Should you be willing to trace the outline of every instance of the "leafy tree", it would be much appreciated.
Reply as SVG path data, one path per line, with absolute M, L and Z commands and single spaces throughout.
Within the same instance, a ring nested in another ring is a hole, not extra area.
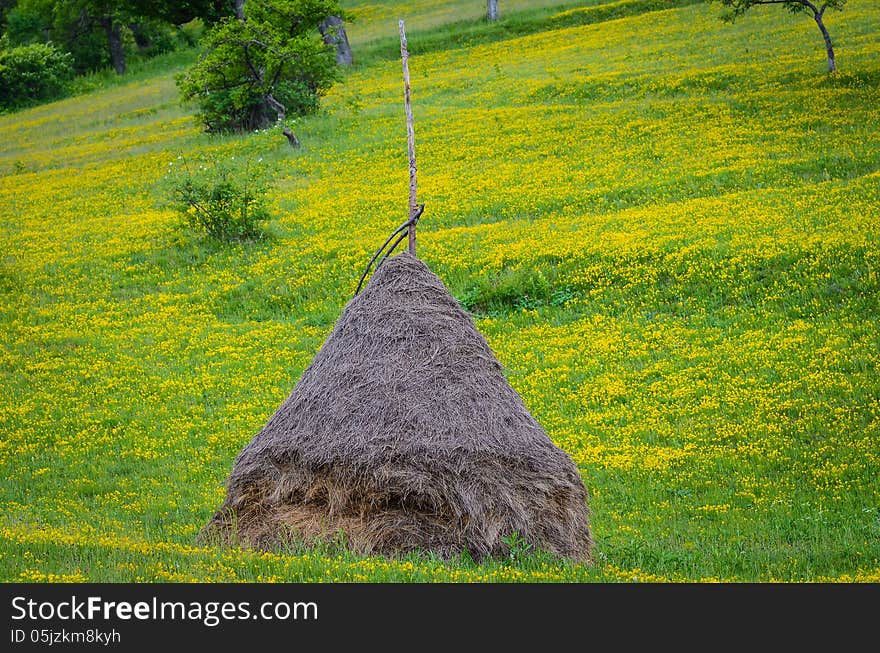
M 823 36 L 826 48 L 829 72 L 834 72 L 836 68 L 835 57 L 831 38 L 823 20 L 826 9 L 842 10 L 847 0 L 825 0 L 820 5 L 818 0 L 769 0 L 720 0 L 721 4 L 730 10 L 722 17 L 726 20 L 732 21 L 756 5 L 762 5 L 779 4 L 792 13 L 806 13 L 811 14 Z
M 8 41 L 9 45 L 13 47 L 35 43 L 49 41 L 49 31 L 52 24 L 51 8 L 47 2 L 22 0 L 7 7 L 4 14 L 4 21 L 5 25 L 4 36 Z
M 106 35 L 110 55 L 111 63 L 117 74 L 124 74 L 126 70 L 126 65 L 122 34 L 122 22 L 120 14 L 124 9 L 117 0 L 81 0 L 83 7 L 83 11 L 94 17 L 97 16 L 97 20 Z
M 224 17 L 234 15 L 234 0 L 184 0 L 178 1 L 168 0 L 164 1 L 146 0 L 131 0 L 126 3 L 132 13 L 145 18 L 150 18 L 178 26 L 185 24 L 197 18 L 208 24 L 215 23 Z
M 124 0 L 20 0 L 7 17 L 9 24 L 8 33 L 12 41 L 24 44 L 32 42 L 52 40 L 73 54 L 80 71 L 95 69 L 110 62 L 118 74 L 123 74 L 126 69 L 123 35 L 123 23 L 130 16 Z
M 154 0 L 129 0 L 124 3 L 129 16 L 136 19 L 137 23 L 128 23 L 134 33 L 133 24 L 138 24 L 142 22 L 178 27 L 197 19 L 210 26 L 215 24 L 224 18 L 235 15 L 235 7 L 240 0 L 183 0 L 176 2 L 169 0 L 158 1 Z
M 169 34 L 171 25 L 180 25 L 199 17 L 207 23 L 215 22 L 225 15 L 233 15 L 233 0 L 185 0 L 180 2 L 143 0 L 18 0 L 16 6 L 9 9 L 5 17 L 8 24 L 6 31 L 13 45 L 52 41 L 73 54 L 76 69 L 80 72 L 98 69 L 110 64 L 121 75 L 127 68 L 126 42 L 133 40 L 142 54 L 154 54 L 170 49 Z
M 71 0 L 67 2 L 48 0 L 20 0 L 7 16 L 7 34 L 12 44 L 17 45 L 51 41 L 73 54 L 76 70 L 82 72 L 99 68 L 112 62 L 117 72 L 124 72 L 125 68 L 122 29 L 119 17 L 121 2 L 103 3 L 96 0 Z
M 266 128 L 278 121 L 292 146 L 299 143 L 284 122 L 288 114 L 303 115 L 316 110 L 319 98 L 338 77 L 334 59 L 334 49 L 322 41 L 317 28 L 326 17 L 344 15 L 336 0 L 250 0 L 240 5 L 240 17 L 220 20 L 206 35 L 206 52 L 194 66 L 177 80 L 183 99 L 197 101 L 201 120 L 210 132 L 247 131 Z

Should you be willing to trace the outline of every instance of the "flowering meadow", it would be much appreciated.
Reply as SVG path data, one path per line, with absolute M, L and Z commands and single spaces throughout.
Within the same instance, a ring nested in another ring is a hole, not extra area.
M 358 65 L 358 48 L 395 34 L 403 4 L 413 13 L 410 40 L 448 18 L 441 2 L 352 5 L 356 65 L 323 101 L 321 112 L 292 124 L 303 146 L 293 151 L 278 131 L 220 137 L 204 134 L 179 99 L 171 72 L 0 117 L 0 579 L 23 581 L 880 581 L 880 14 L 873 2 L 855 0 L 826 19 L 837 46 L 839 72 L 828 76 L 820 34 L 811 20 L 771 7 L 757 8 L 733 24 L 722 23 L 718 4 L 698 4 L 427 53 L 410 59 L 422 217 L 418 253 L 474 317 L 530 411 L 578 465 L 590 495 L 596 564 L 583 567 L 531 552 L 479 565 L 465 559 L 359 557 L 333 546 L 269 553 L 197 546 L 194 536 L 220 504 L 234 457 L 283 401 L 339 316 L 373 250 L 406 218 L 408 175 L 400 61 L 380 58 Z M 272 220 L 262 241 L 221 246 L 186 230 L 167 202 L 167 176 L 199 156 L 273 168 Z M 485 3 L 460 2 L 450 19 L 477 18 Z

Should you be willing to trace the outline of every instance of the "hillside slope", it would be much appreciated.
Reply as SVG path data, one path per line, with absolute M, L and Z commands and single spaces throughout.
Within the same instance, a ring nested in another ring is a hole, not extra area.
M 220 502 L 232 459 L 286 396 L 339 315 L 371 253 L 407 213 L 407 164 L 399 61 L 380 61 L 356 68 L 324 101 L 324 112 L 295 124 L 304 147 L 293 152 L 277 132 L 211 138 L 179 103 L 171 74 L 0 117 L 0 334 L 0 476 L 0 578 L 7 580 L 771 580 L 880 580 L 880 420 L 878 265 L 880 222 L 880 13 L 856 2 L 828 22 L 838 44 L 839 75 L 828 77 L 818 33 L 811 21 L 768 8 L 729 26 L 718 19 L 718 6 L 698 5 L 416 56 L 411 62 L 422 219 L 418 253 L 471 311 L 531 412 L 577 463 L 590 490 L 598 560 L 590 569 L 538 558 L 478 567 L 466 562 L 364 559 L 326 550 L 306 550 L 287 556 L 197 548 L 192 538 Z M 163 201 L 165 172 L 206 152 L 278 166 L 271 240 L 222 248 L 183 231 Z M 395 20 L 363 10 L 359 42 L 396 28 Z

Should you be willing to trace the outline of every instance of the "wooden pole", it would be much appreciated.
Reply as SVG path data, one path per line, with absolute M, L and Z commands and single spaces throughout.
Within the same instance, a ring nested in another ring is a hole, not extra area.
M 404 23 L 401 18 L 399 26 L 405 97 L 405 107 L 407 128 L 410 184 L 409 185 L 409 216 L 412 221 L 418 212 L 417 195 L 416 164 L 414 138 L 414 124 L 410 96 L 410 84 L 408 64 L 408 54 Z M 408 228 L 408 252 L 415 256 L 416 252 L 416 226 L 414 222 Z

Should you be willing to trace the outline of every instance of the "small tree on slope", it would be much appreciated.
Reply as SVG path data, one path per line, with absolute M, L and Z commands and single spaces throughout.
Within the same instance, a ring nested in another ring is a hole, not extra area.
M 338 77 L 333 48 L 322 42 L 317 26 L 329 15 L 340 15 L 342 11 L 336 0 L 250 0 L 236 7 L 239 17 L 225 19 L 210 30 L 205 39 L 206 52 L 188 72 L 177 79 L 183 99 L 197 101 L 200 117 L 209 131 L 250 131 L 268 127 L 278 122 L 292 146 L 299 143 L 284 122 L 288 114 L 303 115 L 316 110 L 319 98 Z
M 835 58 L 832 41 L 823 19 L 826 9 L 842 10 L 847 0 L 826 0 L 820 4 L 811 0 L 720 0 L 721 4 L 731 10 L 724 16 L 725 20 L 732 21 L 755 5 L 781 4 L 792 13 L 810 13 L 822 34 L 826 48 L 829 72 L 834 72 L 836 68 Z

